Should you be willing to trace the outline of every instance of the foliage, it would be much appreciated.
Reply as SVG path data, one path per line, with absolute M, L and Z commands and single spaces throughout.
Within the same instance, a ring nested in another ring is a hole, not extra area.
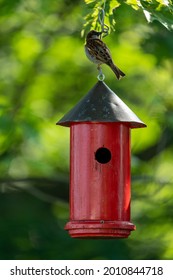
M 128 240 L 72 240 L 63 228 L 69 217 L 68 191 L 69 165 L 69 129 L 55 125 L 57 121 L 83 97 L 97 81 L 97 69 L 85 56 L 83 48 L 84 40 L 80 35 L 83 22 L 83 16 L 86 12 L 86 6 L 83 1 L 56 0 L 1 0 L 0 5 L 0 120 L 0 214 L 0 259 L 7 259 L 173 259 L 173 225 L 172 216 L 173 192 L 172 188 L 173 182 L 172 168 L 173 164 L 173 94 L 172 74 L 173 70 L 173 36 L 168 30 L 155 21 L 152 25 L 147 25 L 142 13 L 142 8 L 136 6 L 134 1 L 127 1 L 128 6 L 120 1 L 110 1 L 109 14 L 112 10 L 112 3 L 117 4 L 116 15 L 116 31 L 104 39 L 111 51 L 113 58 L 119 67 L 126 73 L 126 77 L 118 82 L 107 66 L 103 66 L 103 70 L 106 77 L 105 81 L 112 90 L 147 124 L 147 128 L 132 130 L 132 221 L 137 225 L 137 229 Z M 94 7 L 96 1 L 88 1 L 88 7 Z M 128 7 L 133 3 L 133 10 Z M 155 1 L 144 1 L 150 4 Z M 115 10 L 111 19 L 115 18 Z
M 170 1 L 166 0 L 128 0 L 124 1 L 118 0 L 102 0 L 98 1 L 94 0 L 84 0 L 87 5 L 88 9 L 88 12 L 85 18 L 86 22 L 84 25 L 84 30 L 87 29 L 96 29 L 96 31 L 99 27 L 99 17 L 100 9 L 104 9 L 106 18 L 105 23 L 112 29 L 110 30 L 115 30 L 116 18 L 117 9 L 121 7 L 124 3 L 124 2 L 132 8 L 138 11 L 143 11 L 144 14 L 148 22 L 152 22 L 153 20 L 157 20 L 169 30 L 173 30 L 173 5 L 171 0 Z

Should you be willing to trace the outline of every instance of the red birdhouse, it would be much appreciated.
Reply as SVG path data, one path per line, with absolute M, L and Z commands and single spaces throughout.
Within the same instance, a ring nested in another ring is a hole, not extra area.
M 68 230 L 71 237 L 88 238 L 107 238 L 128 237 L 131 231 L 135 229 L 135 225 L 131 222 L 130 217 L 131 188 L 130 179 L 130 129 L 144 127 L 146 126 L 127 106 L 105 83 L 99 81 L 82 100 L 56 124 L 70 127 L 70 221 L 66 224 L 65 229 Z

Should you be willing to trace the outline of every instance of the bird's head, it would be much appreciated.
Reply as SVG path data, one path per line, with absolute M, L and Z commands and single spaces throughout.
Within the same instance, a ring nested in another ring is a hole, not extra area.
M 92 30 L 87 34 L 86 39 L 86 40 L 93 39 L 100 39 L 102 32 L 94 31 L 96 30 Z

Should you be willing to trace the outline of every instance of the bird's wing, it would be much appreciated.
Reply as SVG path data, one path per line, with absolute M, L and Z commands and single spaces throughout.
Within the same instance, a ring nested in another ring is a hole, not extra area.
M 110 60 L 112 60 L 110 52 L 108 48 L 104 42 L 99 39 L 93 39 L 95 40 L 90 40 L 90 42 L 88 42 L 88 48 L 90 52 L 92 55 L 97 57 L 97 59 L 104 63 L 106 63 Z

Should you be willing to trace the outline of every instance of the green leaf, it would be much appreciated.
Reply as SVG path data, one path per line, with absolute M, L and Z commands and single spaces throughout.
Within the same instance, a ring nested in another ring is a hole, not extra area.
M 88 4 L 95 2 L 95 0 L 85 0 L 85 3 Z
M 110 30 L 114 30 L 115 23 L 114 12 L 115 9 L 120 6 L 120 1 L 114 0 L 115 1 L 110 0 L 104 1 L 103 0 L 99 1 L 89 0 L 85 0 L 85 2 L 87 5 L 88 10 L 88 14 L 85 17 L 85 21 L 84 27 L 81 33 L 82 35 L 92 29 L 101 30 L 101 24 L 100 24 L 98 16 L 100 11 L 100 8 L 103 8 L 105 13 L 105 17 L 104 22 L 109 26 Z
M 131 5 L 132 8 L 136 10 L 140 9 L 139 8 L 139 1 L 135 0 L 126 0 L 126 4 Z
M 159 21 L 159 22 L 169 30 L 173 30 L 173 6 L 171 2 L 168 3 L 168 0 L 167 2 L 159 0 L 157 1 L 152 1 L 152 3 L 150 3 L 147 1 L 142 0 L 140 1 L 143 9 L 143 11 L 148 22 L 151 22 L 155 20 Z M 166 3 L 168 4 L 165 4 Z

